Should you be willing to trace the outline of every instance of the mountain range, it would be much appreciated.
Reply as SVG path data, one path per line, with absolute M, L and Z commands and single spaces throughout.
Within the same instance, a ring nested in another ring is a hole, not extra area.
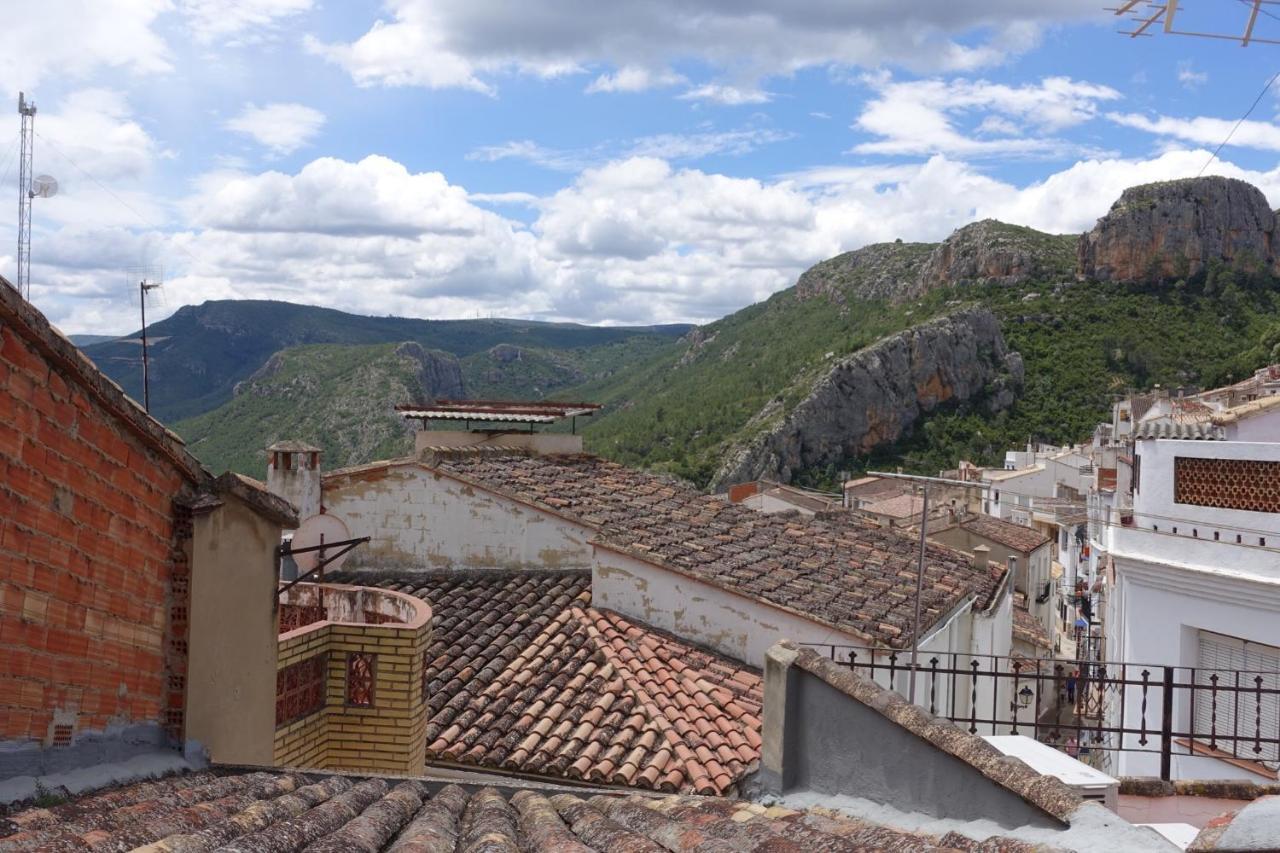
M 885 464 L 935 473 L 963 458 L 990 463 L 1031 438 L 1058 443 L 1086 438 L 1117 392 L 1153 385 L 1206 386 L 1244 375 L 1269 358 L 1271 338 L 1280 339 L 1276 219 L 1260 190 L 1240 181 L 1214 177 L 1131 187 L 1087 234 L 1053 235 L 988 219 L 965 226 L 939 244 L 896 242 L 869 246 L 817 263 L 786 290 L 705 326 L 608 328 L 498 320 L 438 321 L 361 317 L 324 309 L 269 302 L 215 302 L 183 309 L 147 330 L 154 340 L 152 411 L 169 420 L 207 465 L 261 475 L 261 448 L 274 439 L 297 438 L 321 445 L 331 467 L 406 451 L 411 440 L 391 410 L 395 403 L 433 396 L 590 399 L 606 406 L 585 432 L 590 450 L 711 487 L 760 475 L 830 487 L 845 473 Z M 137 344 L 117 341 L 89 345 L 84 350 L 137 397 Z

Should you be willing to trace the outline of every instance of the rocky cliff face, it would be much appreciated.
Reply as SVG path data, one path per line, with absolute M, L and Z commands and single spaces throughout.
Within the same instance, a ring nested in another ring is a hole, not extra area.
M 412 371 L 424 400 L 435 398 L 457 399 L 464 398 L 466 394 L 461 368 L 458 359 L 449 353 L 427 349 L 415 342 L 404 342 L 395 348 L 394 355 L 406 362 Z
M 934 249 L 921 269 L 919 287 L 921 291 L 944 285 L 985 281 L 1003 284 L 1015 284 L 1035 278 L 1068 277 L 1074 272 L 1071 239 L 1047 234 L 1028 228 L 1006 224 L 993 219 L 987 219 L 959 228 Z
M 1274 271 L 1278 270 L 1275 241 L 1276 218 L 1261 190 L 1245 182 L 1216 176 L 1141 185 L 1127 189 L 1094 228 L 1079 239 L 1079 269 L 1084 276 L 1101 280 L 1130 281 L 1154 278 L 1172 278 L 1195 274 L 1214 258 L 1228 263 L 1250 260 L 1262 263 Z
M 802 300 L 824 296 L 841 303 L 849 296 L 862 299 L 882 299 L 900 300 L 914 297 L 920 294 L 920 271 L 933 246 L 925 243 L 879 243 L 841 254 L 818 263 L 803 273 L 796 283 L 796 297 Z
M 992 412 L 1010 406 L 1023 381 L 1022 357 L 1008 350 L 995 315 L 983 307 L 963 311 L 917 326 L 840 360 L 813 387 L 806 398 L 772 427 L 745 445 L 731 451 L 714 478 L 713 489 L 721 490 L 732 484 L 762 477 L 788 482 L 798 470 L 834 464 L 851 455 L 863 454 L 908 433 L 922 416 L 945 404 L 980 399 Z

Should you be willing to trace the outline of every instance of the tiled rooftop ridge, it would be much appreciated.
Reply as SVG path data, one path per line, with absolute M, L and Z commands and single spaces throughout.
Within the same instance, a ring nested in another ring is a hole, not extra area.
M 554 853 L 703 853 L 892 850 L 896 851 L 997 850 L 1019 853 L 1032 847 L 1006 838 L 979 842 L 954 834 L 941 838 L 895 829 L 817 809 L 802 812 L 723 799 L 682 796 L 656 798 L 573 795 L 526 788 L 508 796 L 491 787 L 470 792 L 457 785 L 408 780 L 260 772 L 221 776 L 176 777 L 79 798 L 55 808 L 27 810 L 0 824 L 0 851 L 143 851 L 150 853 L 191 853 L 214 850 L 254 853 L 293 851 L 390 851 L 394 853 L 449 853 L 455 851 Z
M 806 518 L 796 513 L 763 514 L 704 494 L 675 479 L 648 474 L 587 454 L 540 456 L 488 448 L 483 450 L 461 449 L 425 454 L 422 464 L 481 488 L 532 504 L 597 529 L 602 544 L 896 649 L 910 645 L 917 545 L 912 537 L 869 524 L 842 510 Z M 964 554 L 930 544 L 920 623 L 925 631 L 971 595 L 985 601 L 997 582 L 988 573 L 974 570 Z
M 590 606 L 590 573 L 585 571 L 484 571 L 440 573 L 347 573 L 342 579 L 380 585 L 429 601 L 436 620 L 426 662 L 427 760 L 658 790 L 717 794 L 729 791 L 754 769 L 759 758 L 762 685 L 758 674 L 735 662 L 684 643 L 667 634 Z

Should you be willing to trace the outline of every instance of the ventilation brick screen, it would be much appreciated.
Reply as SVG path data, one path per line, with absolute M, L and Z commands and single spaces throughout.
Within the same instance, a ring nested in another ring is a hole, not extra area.
M 1274 513 L 1280 512 L 1280 462 L 1255 460 L 1176 457 L 1174 468 L 1174 500 L 1178 503 L 1226 509 Z

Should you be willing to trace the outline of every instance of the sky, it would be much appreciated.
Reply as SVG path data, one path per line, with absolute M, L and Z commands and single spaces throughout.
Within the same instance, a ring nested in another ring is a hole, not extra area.
M 16 278 L 18 91 L 37 103 L 34 173 L 56 176 L 60 194 L 34 200 L 32 302 L 67 333 L 123 334 L 137 329 L 139 277 L 164 281 L 148 300 L 148 320 L 209 299 L 282 299 L 374 315 L 455 318 L 498 316 L 604 324 L 708 322 L 789 286 L 809 264 L 881 240 L 938 241 L 969 221 L 991 217 L 1056 233 L 1086 232 L 1128 185 L 1196 175 L 1280 67 L 1280 46 L 1165 35 L 1131 40 L 1101 0 L 660 0 L 385 0 L 0 0 L 9 10 L 0 38 L 0 93 L 14 104 L 0 118 L 0 225 L 0 276 Z M 1280 82 L 1262 100 L 1205 172 L 1248 179 L 1280 207 Z M 1239 0 L 1184 2 L 1180 27 L 1241 31 L 1250 5 Z M 1280 39 L 1280 16 L 1264 9 L 1255 33 Z

